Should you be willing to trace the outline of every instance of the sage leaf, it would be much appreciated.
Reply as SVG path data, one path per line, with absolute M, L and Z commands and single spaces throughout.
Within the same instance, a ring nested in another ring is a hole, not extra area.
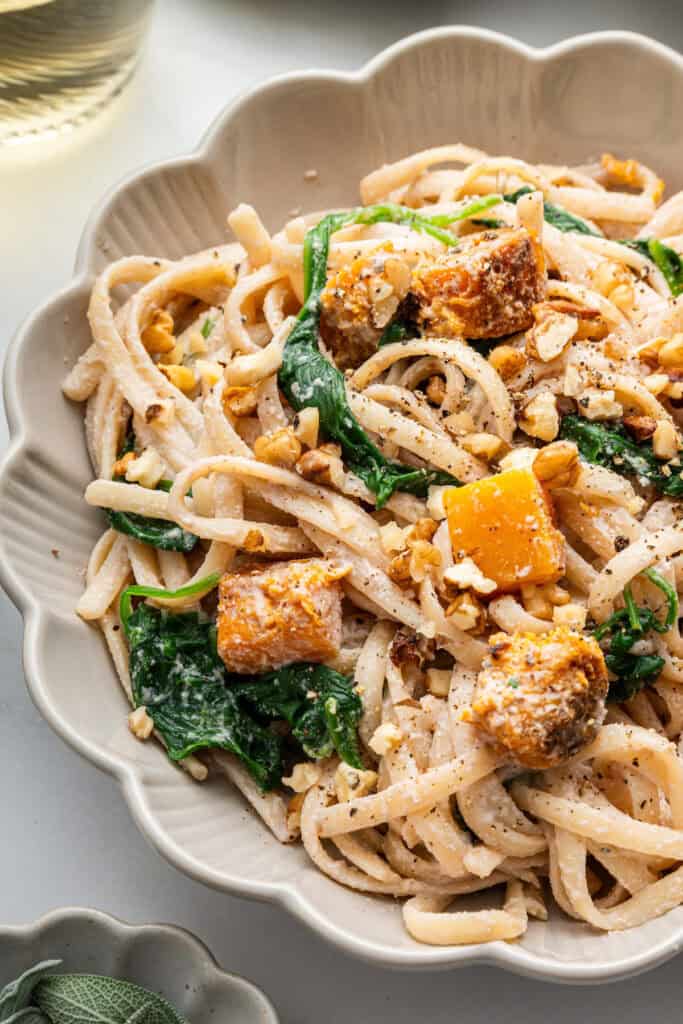
M 6 1024 L 20 1012 L 29 1007 L 33 990 L 42 977 L 52 971 L 61 964 L 61 960 L 48 960 L 37 964 L 26 971 L 18 978 L 7 984 L 0 992 L 0 1022 Z M 31 1024 L 30 1020 L 26 1020 L 25 1024 Z
M 53 1024 L 187 1024 L 170 1004 L 160 996 L 130 982 L 95 975 L 79 974 L 50 975 L 39 982 L 34 991 L 34 1001 Z
M 20 1010 L 6 1018 L 3 1019 L 3 1024 L 50 1024 L 49 1019 L 39 1010 L 32 1006 Z

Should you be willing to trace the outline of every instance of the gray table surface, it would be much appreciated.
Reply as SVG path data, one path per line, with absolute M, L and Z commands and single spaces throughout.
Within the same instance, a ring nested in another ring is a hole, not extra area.
M 642 978 L 599 989 L 559 988 L 484 968 L 456 972 L 401 974 L 372 967 L 341 955 L 277 907 L 240 900 L 211 892 L 173 870 L 142 840 L 113 781 L 79 759 L 44 725 L 25 691 L 21 665 L 21 621 L 8 599 L 0 593 L 0 923 L 24 923 L 59 905 L 92 905 L 134 922 L 162 920 L 183 925 L 200 935 L 224 966 L 260 983 L 276 1004 L 285 1023 L 390 1021 L 523 1021 L 527 1024 L 603 1019 L 631 1024 L 651 1016 L 666 1022 L 681 1019 L 675 982 L 681 963 L 676 960 Z M 541 46 L 576 33 L 608 27 L 646 32 L 682 50 L 681 0 L 566 0 L 472 0 L 420 0 L 416 3 L 316 0 L 159 0 L 149 45 L 137 77 L 123 98 L 97 122 L 63 143 L 0 153 L 0 340 L 4 346 L 24 315 L 69 279 L 79 235 L 90 208 L 105 188 L 143 162 L 189 150 L 221 107 L 239 91 L 271 74 L 314 65 L 350 69 L 407 33 L 444 23 L 476 24 L 508 33 Z M 0 426 L 0 446 L 7 443 L 4 421 Z

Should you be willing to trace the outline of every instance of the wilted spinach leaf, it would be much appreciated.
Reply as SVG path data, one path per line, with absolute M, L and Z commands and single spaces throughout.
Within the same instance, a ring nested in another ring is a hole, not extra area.
M 644 639 L 649 632 L 665 633 L 675 622 L 678 615 L 678 598 L 676 590 L 654 569 L 646 569 L 643 574 L 664 593 L 667 601 L 667 614 L 661 622 L 650 608 L 636 605 L 629 585 L 624 590 L 624 608 L 618 610 L 594 631 L 595 638 L 604 646 L 606 666 L 617 678 L 610 683 L 608 700 L 622 702 L 631 698 L 645 686 L 655 681 L 664 666 L 664 659 L 657 654 L 635 654 L 632 650 L 635 644 Z
M 655 457 L 650 440 L 640 444 L 630 438 L 621 424 L 608 425 L 587 420 L 574 414 L 563 417 L 559 437 L 575 442 L 582 457 L 588 462 L 606 467 L 624 477 L 635 477 L 642 486 L 652 486 L 661 494 L 673 497 L 683 497 L 683 466 L 674 462 L 665 463 Z
M 362 705 L 350 679 L 323 665 L 301 663 L 287 666 L 244 681 L 244 677 L 231 676 L 231 689 L 254 713 L 263 719 L 285 719 L 292 728 L 292 734 L 309 757 L 316 759 L 327 757 L 336 751 L 342 760 L 357 768 L 362 768 L 357 737 L 357 728 L 362 711 Z

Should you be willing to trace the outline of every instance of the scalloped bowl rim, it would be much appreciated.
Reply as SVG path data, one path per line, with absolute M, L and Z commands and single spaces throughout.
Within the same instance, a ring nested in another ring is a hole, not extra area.
M 180 847 L 159 826 L 145 801 L 144 784 L 134 766 L 86 739 L 62 717 L 46 695 L 36 660 L 43 623 L 43 605 L 25 589 L 7 556 L 0 535 L 0 582 L 24 618 L 23 662 L 27 686 L 34 703 L 53 729 L 77 752 L 119 781 L 132 816 L 144 835 L 168 862 L 194 879 L 213 888 L 282 905 L 327 940 L 351 954 L 389 968 L 434 969 L 483 964 L 498 966 L 519 974 L 560 983 L 589 984 L 615 981 L 634 976 L 665 962 L 683 949 L 683 926 L 673 927 L 670 935 L 643 951 L 606 964 L 564 961 L 525 950 L 521 945 L 500 942 L 468 947 L 425 947 L 418 952 L 406 949 L 383 950 L 344 931 L 324 916 L 290 883 L 251 882 L 224 874 L 219 877 Z M 21 325 L 8 345 L 3 371 L 5 411 L 10 431 L 10 444 L 0 463 L 0 482 L 22 453 L 26 441 L 21 402 L 15 383 L 17 358 L 38 319 L 79 291 L 93 278 L 88 263 L 99 224 L 117 197 L 131 185 L 175 166 L 199 165 L 210 153 L 214 143 L 243 105 L 287 84 L 326 81 L 361 87 L 401 55 L 437 38 L 486 40 L 539 65 L 576 51 L 607 43 L 635 46 L 672 64 L 683 77 L 683 57 L 669 47 L 639 33 L 617 30 L 601 31 L 577 35 L 540 49 L 494 31 L 458 25 L 427 30 L 408 36 L 380 52 L 358 71 L 306 70 L 280 74 L 236 96 L 214 119 L 195 150 L 187 154 L 151 162 L 123 177 L 102 195 L 87 219 L 78 245 L 73 279 L 41 304 Z M 135 927 L 116 922 L 121 927 Z
M 70 906 L 53 909 L 31 922 L 16 925 L 0 926 L 0 945 L 7 941 L 36 942 L 43 933 L 61 925 L 81 922 L 89 924 L 96 923 L 110 937 L 119 942 L 138 936 L 168 936 L 194 955 L 196 963 L 209 973 L 210 977 L 225 986 L 242 992 L 252 1001 L 254 1009 L 258 1010 L 262 1024 L 278 1024 L 279 1019 L 273 1004 L 261 989 L 248 979 L 222 968 L 207 945 L 189 930 L 179 926 L 161 922 L 157 923 L 134 924 L 97 909 Z M 0 980 L 0 988 L 9 979 Z

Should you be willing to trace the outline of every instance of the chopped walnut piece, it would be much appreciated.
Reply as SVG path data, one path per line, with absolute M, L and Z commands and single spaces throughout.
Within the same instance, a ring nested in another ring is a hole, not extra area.
M 304 793 L 318 782 L 322 775 L 322 768 L 319 764 L 312 762 L 304 762 L 294 765 L 291 775 L 282 777 L 282 783 L 293 790 L 296 794 Z
M 347 802 L 354 798 L 364 796 L 372 792 L 377 785 L 378 777 L 376 771 L 357 769 L 342 761 L 334 774 L 334 783 L 337 797 L 340 802 Z
M 432 404 L 439 406 L 442 404 L 446 396 L 445 380 L 440 375 L 434 375 L 429 378 L 425 392 L 428 399 Z
M 185 394 L 192 392 L 196 386 L 197 382 L 194 371 L 190 367 L 173 364 L 166 364 L 158 363 L 158 368 L 169 381 L 172 385 Z
M 165 310 L 157 308 L 152 315 L 151 321 L 141 334 L 141 340 L 144 346 L 150 354 L 161 354 L 169 352 L 175 347 L 176 340 L 173 334 L 174 322 L 170 314 Z
M 531 436 L 547 442 L 553 441 L 558 434 L 560 425 L 555 396 L 549 391 L 541 391 L 525 406 L 519 421 L 519 425 L 524 432 Z
M 569 602 L 563 605 L 558 605 L 553 608 L 553 621 L 556 626 L 564 626 L 570 629 L 581 630 L 585 628 L 587 617 L 587 608 L 583 605 Z
M 128 713 L 128 723 L 130 731 L 140 740 L 145 741 L 151 736 L 154 729 L 154 724 L 152 719 L 143 705 Z
M 554 441 L 541 449 L 535 457 L 532 466 L 535 476 L 549 489 L 572 486 L 577 480 L 579 469 L 578 448 L 572 441 Z
M 262 435 L 255 440 L 254 447 L 254 455 L 260 461 L 286 468 L 293 468 L 301 455 L 301 445 L 290 426 L 278 430 L 269 435 Z
M 112 477 L 116 478 L 117 477 L 125 476 L 128 465 L 138 457 L 134 451 L 129 451 L 116 461 L 112 469 Z
M 296 471 L 305 479 L 316 484 L 341 488 L 344 482 L 345 474 L 341 456 L 341 449 L 338 445 L 327 444 L 306 452 L 299 458 L 296 464 Z
M 586 387 L 579 393 L 578 400 L 582 415 L 589 420 L 598 421 L 619 418 L 623 415 L 623 409 L 621 405 L 616 399 L 615 391 L 610 389 L 604 390 L 592 387 Z
M 380 541 L 383 551 L 388 554 L 394 554 L 405 549 L 407 545 L 407 530 L 400 527 L 395 521 L 391 521 L 380 527 Z
M 398 667 L 406 665 L 413 665 L 420 667 L 434 656 L 434 642 L 411 631 L 406 627 L 400 627 L 395 633 L 389 648 L 389 656 L 393 664 Z
M 539 359 L 543 362 L 549 362 L 557 358 L 564 350 L 574 337 L 578 329 L 578 320 L 574 317 L 560 312 L 553 312 L 547 314 L 528 331 L 526 337 L 526 350 L 532 356 Z
M 663 419 L 658 422 L 652 438 L 653 448 L 653 453 L 658 458 L 669 460 L 675 457 L 679 451 L 680 445 L 679 437 L 673 422 Z
M 636 441 L 641 442 L 650 438 L 654 433 L 657 426 L 656 420 L 649 416 L 633 415 L 623 417 L 623 424 L 626 429 Z
M 499 456 L 508 447 L 506 442 L 497 435 L 485 432 L 476 432 L 467 435 L 462 438 L 462 445 L 469 453 L 486 461 L 491 461 Z
M 244 550 L 250 553 L 266 552 L 266 544 L 264 535 L 259 529 L 250 529 L 247 533 L 244 540 L 243 545 Z
M 466 632 L 481 633 L 486 625 L 486 611 L 481 602 L 472 591 L 464 591 L 451 602 L 446 610 L 446 615 L 454 625 Z
M 230 386 L 223 389 L 222 401 L 224 412 L 228 415 L 239 417 L 249 416 L 256 412 L 258 401 L 258 393 L 256 387 L 243 386 Z
M 604 260 L 598 264 L 591 273 L 593 284 L 596 290 L 617 306 L 620 310 L 626 311 L 632 307 L 635 296 L 633 285 L 633 276 L 625 265 L 613 260 Z
M 392 581 L 398 584 L 408 583 L 411 579 L 410 570 L 411 551 L 407 548 L 395 555 L 392 559 L 387 569 L 387 574 Z
M 462 589 L 472 589 L 482 594 L 489 594 L 495 591 L 497 585 L 495 581 L 486 577 L 471 557 L 465 557 L 454 565 L 446 569 L 443 575 L 444 583 Z
M 407 536 L 408 542 L 415 540 L 424 540 L 428 541 L 432 539 L 438 527 L 438 523 L 434 519 L 427 517 L 422 517 L 415 522 L 408 530 Z
M 524 351 L 507 344 L 502 344 L 495 347 L 488 356 L 488 361 L 504 380 L 508 380 L 517 374 L 526 364 L 528 360 Z
M 404 736 L 401 730 L 394 724 L 390 722 L 385 722 L 376 729 L 369 741 L 369 746 L 377 755 L 381 757 L 394 750 L 403 742 Z
M 534 314 L 537 322 L 541 322 L 548 314 L 559 313 L 574 317 L 578 323 L 575 340 L 602 340 L 609 332 L 608 324 L 603 318 L 600 310 L 592 307 L 585 307 L 573 301 L 561 298 L 550 298 L 542 303 L 538 303 L 534 308 Z
M 303 409 L 294 417 L 293 426 L 294 432 L 299 441 L 308 448 L 312 449 L 316 447 L 318 441 L 319 425 L 319 410 L 315 407 L 308 407 Z
M 441 566 L 441 554 L 437 548 L 426 540 L 416 540 L 410 546 L 409 573 L 410 577 L 414 582 L 419 583 Z

